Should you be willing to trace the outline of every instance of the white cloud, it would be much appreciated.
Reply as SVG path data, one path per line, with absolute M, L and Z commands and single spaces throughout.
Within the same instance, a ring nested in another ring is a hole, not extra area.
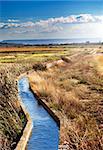
M 41 20 L 35 24 L 42 25 L 46 25 L 50 24 L 63 23 L 63 24 L 68 23 L 81 23 L 96 22 L 103 22 L 103 16 L 94 16 L 90 14 L 82 14 L 78 15 L 73 15 L 66 17 L 52 18 L 45 20 Z
M 20 24 L 16 23 L 0 23 L 0 29 L 2 29 L 15 28 L 20 27 Z
M 35 23 L 31 22 L 27 22 L 23 23 L 20 23 L 20 27 L 29 27 L 27 28 L 31 27 L 34 27 L 35 25 Z
M 6 23 L 0 23 L 0 29 L 4 28 L 5 24 Z
M 103 16 L 99 16 L 90 14 L 81 14 L 77 15 L 73 15 L 65 17 L 51 18 L 44 20 L 37 21 L 35 22 L 31 21 L 23 22 L 15 22 L 11 19 L 12 21 L 9 20 L 8 22 L 1 22 L 0 25 L 0 35 L 2 32 L 2 36 L 3 35 L 5 31 L 5 37 L 7 34 L 9 38 L 9 36 L 17 37 L 21 37 L 25 36 L 32 38 L 44 38 L 42 37 L 49 38 L 80 38 L 91 37 L 89 38 L 103 37 Z
M 8 23 L 0 23 L 0 29 L 7 28 L 5 29 L 10 28 L 18 28 L 16 27 L 25 28 L 30 28 L 34 27 L 37 28 L 47 28 L 51 26 L 53 26 L 59 24 L 64 24 L 79 23 L 90 23 L 103 22 L 103 16 L 96 16 L 89 14 L 82 14 L 78 15 L 73 15 L 65 17 L 51 18 L 50 18 L 46 20 L 42 20 L 35 22 L 24 22 L 22 23 L 18 22 L 19 20 L 8 19 Z
M 15 22 L 19 22 L 19 20 L 12 19 L 8 19 L 8 22 L 13 22 L 11 23 Z
M 41 31 L 39 32 L 45 33 L 49 33 L 62 31 L 63 29 L 63 27 L 59 26 L 51 26 L 53 27 L 49 26 L 47 28 L 41 29 Z

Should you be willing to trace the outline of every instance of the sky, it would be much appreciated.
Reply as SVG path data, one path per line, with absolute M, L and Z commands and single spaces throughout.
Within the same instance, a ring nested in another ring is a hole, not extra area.
M 22 0 L 22 1 L 18 0 L 18 1 L 14 0 L 8 1 L 10 0 L 3 1 L 5 0 L 0 0 L 0 40 L 25 39 L 57 39 L 57 38 L 61 39 L 82 38 L 92 38 L 103 39 L 103 0 L 64 0 L 66 1 L 59 0 L 55 1 L 51 0 L 43 0 L 39 1 L 33 0 L 26 1 Z

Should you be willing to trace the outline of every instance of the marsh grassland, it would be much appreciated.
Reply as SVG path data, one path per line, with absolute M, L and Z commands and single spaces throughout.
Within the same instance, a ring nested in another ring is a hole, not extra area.
M 4 48 L 0 47 L 0 75 L 1 73 L 0 94 L 1 97 L 0 102 L 0 143 L 3 148 L 5 145 L 9 147 L 8 149 L 13 149 L 13 143 L 17 141 L 17 139 L 26 123 L 26 119 L 18 103 L 17 98 L 17 87 L 15 84 L 15 78 L 21 74 L 21 73 L 30 71 L 32 72 L 28 74 L 31 87 L 42 100 L 57 114 L 60 119 L 61 124 L 60 131 L 60 145 L 64 145 L 66 143 L 68 147 L 68 150 L 102 150 L 103 146 L 103 82 L 103 45 L 96 44 L 94 45 L 81 45 L 71 45 L 34 47 L 10 47 Z M 18 126 L 14 126 L 14 122 L 18 122 Z

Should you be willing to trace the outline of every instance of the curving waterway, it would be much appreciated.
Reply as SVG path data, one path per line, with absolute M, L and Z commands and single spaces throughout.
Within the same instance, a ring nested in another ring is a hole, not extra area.
M 32 120 L 33 126 L 32 132 L 29 142 L 28 140 L 27 149 L 30 150 L 58 150 L 59 136 L 59 128 L 54 120 L 43 107 L 44 106 L 39 105 L 38 102 L 31 91 L 30 92 L 28 80 L 26 77 L 24 77 L 20 79 L 18 83 L 18 89 L 20 98 L 25 106 L 26 109 L 30 115 Z

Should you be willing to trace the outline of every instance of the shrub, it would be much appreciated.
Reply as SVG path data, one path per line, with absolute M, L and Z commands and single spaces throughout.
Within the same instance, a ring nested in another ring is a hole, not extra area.
M 45 67 L 47 66 L 41 63 L 37 63 L 39 64 L 35 64 L 33 67 L 33 68 L 36 72 L 37 70 L 42 71 L 46 71 L 47 68 Z

